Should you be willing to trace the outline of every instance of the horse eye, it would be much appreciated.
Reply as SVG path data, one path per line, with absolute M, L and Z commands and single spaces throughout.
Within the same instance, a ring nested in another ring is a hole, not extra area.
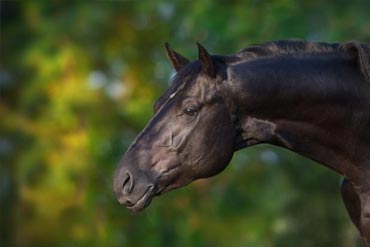
M 185 110 L 184 108 L 184 112 L 183 110 L 184 114 L 191 116 L 194 116 L 197 112 L 195 109 L 191 108 L 186 108 Z

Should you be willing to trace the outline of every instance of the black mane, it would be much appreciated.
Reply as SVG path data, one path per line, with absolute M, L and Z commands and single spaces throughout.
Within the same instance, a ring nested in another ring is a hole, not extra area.
M 241 50 L 234 55 L 238 57 L 242 60 L 247 60 L 255 58 L 270 56 L 277 56 L 289 54 L 310 54 L 338 52 L 339 43 L 309 42 L 311 41 L 297 40 L 280 40 L 266 43 L 259 45 L 253 45 Z
M 231 56 L 224 58 L 224 61 L 229 64 L 238 63 L 247 61 L 263 57 L 273 57 L 285 55 L 302 54 L 312 55 L 317 54 L 330 54 L 334 53 L 339 54 L 346 55 L 357 63 L 360 70 L 370 83 L 370 46 L 366 44 L 357 41 L 353 41 L 342 43 L 335 43 L 315 42 L 300 40 L 280 40 L 266 43 L 259 45 L 255 45 L 245 48 Z

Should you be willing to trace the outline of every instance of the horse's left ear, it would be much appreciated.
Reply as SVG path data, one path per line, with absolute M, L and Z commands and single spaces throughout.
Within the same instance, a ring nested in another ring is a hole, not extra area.
M 177 72 L 182 68 L 188 64 L 189 64 L 189 60 L 176 52 L 173 50 L 172 49 L 168 43 L 166 41 L 165 45 L 166 53 L 173 67 L 176 71 Z
M 213 60 L 211 56 L 205 48 L 199 43 L 197 43 L 199 55 L 199 60 L 202 66 L 202 68 L 209 76 L 214 77 L 215 77 L 216 73 L 215 65 Z

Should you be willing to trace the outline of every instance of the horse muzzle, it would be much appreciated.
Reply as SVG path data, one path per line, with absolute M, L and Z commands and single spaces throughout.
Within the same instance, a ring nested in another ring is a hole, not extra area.
M 155 185 L 149 181 L 147 177 L 142 174 L 135 174 L 129 171 L 122 166 L 117 172 L 115 178 L 113 188 L 117 199 L 119 203 L 123 205 L 131 211 L 138 212 L 142 210 L 147 207 L 150 203 L 155 194 Z

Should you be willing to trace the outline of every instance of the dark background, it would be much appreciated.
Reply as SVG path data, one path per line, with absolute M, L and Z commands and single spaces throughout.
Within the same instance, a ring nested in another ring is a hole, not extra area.
M 294 38 L 332 42 L 352 40 L 370 41 L 369 1 L 296 1 L 290 0 L 268 1 L 179 1 L 162 0 L 158 1 L 1 1 L 0 106 L 0 246 L 206 246 L 301 247 L 324 246 L 348 247 L 363 246 L 354 227 L 350 222 L 340 196 L 340 177 L 324 167 L 291 152 L 267 145 L 263 145 L 237 152 L 228 168 L 217 177 L 199 181 L 155 199 L 149 208 L 139 214 L 133 214 L 117 203 L 112 191 L 112 179 L 114 171 L 124 151 L 150 118 L 154 101 L 166 89 L 171 70 L 163 49 L 164 42 L 168 41 L 175 50 L 192 59 L 197 57 L 196 41 L 201 42 L 211 53 L 230 54 L 249 45 L 272 40 Z

